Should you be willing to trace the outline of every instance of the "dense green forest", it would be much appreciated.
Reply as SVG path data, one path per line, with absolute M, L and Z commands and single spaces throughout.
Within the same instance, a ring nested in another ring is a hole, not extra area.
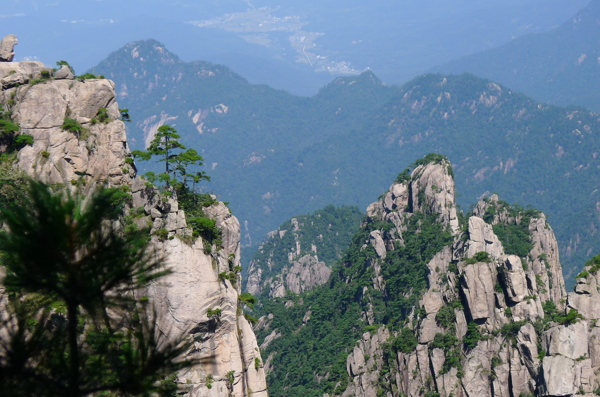
M 508 88 L 472 75 L 423 75 L 400 87 L 386 87 L 370 71 L 358 76 L 335 79 L 312 98 L 298 97 L 260 85 L 251 85 L 225 67 L 202 62 L 184 63 L 154 40 L 129 44 L 102 62 L 95 71 L 115 80 L 121 106 L 129 108 L 133 119 L 129 133 L 133 148 L 143 148 L 146 133 L 161 122 L 173 125 L 182 136 L 182 144 L 200 151 L 212 179 L 208 189 L 219 193 L 241 220 L 243 245 L 257 247 L 270 231 L 293 216 L 314 211 L 329 204 L 367 206 L 374 192 L 383 192 L 400 167 L 430 152 L 445 152 L 455 167 L 457 185 L 463 196 L 458 200 L 465 208 L 484 192 L 496 192 L 509 201 L 534 206 L 549 215 L 558 237 L 567 278 L 576 273 L 600 241 L 600 236 L 589 232 L 599 227 L 596 213 L 599 143 L 596 134 L 600 127 L 598 116 L 582 108 L 564 108 L 541 104 Z

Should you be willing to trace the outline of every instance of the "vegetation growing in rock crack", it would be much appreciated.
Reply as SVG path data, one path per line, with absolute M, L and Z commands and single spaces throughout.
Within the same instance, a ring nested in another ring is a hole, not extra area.
M 205 172 L 200 170 L 204 160 L 195 149 L 185 147 L 180 141 L 180 136 L 174 128 L 164 124 L 158 130 L 146 151 L 134 150 L 132 156 L 143 161 L 157 160 L 165 164 L 164 172 L 156 173 L 149 171 L 144 176 L 148 181 L 161 187 L 166 194 L 170 194 L 174 192 L 180 205 L 185 212 L 187 224 L 193 229 L 193 237 L 201 237 L 210 244 L 220 246 L 222 243 L 220 230 L 216 226 L 216 221 L 207 217 L 202 209 L 216 202 L 209 194 L 201 194 L 197 192 L 200 182 L 211 180 Z

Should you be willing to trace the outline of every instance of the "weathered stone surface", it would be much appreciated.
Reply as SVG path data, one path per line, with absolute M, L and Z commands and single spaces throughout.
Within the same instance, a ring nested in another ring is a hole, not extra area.
M 107 107 L 110 118 L 118 119 L 119 113 L 112 82 L 104 80 L 85 82 L 50 81 L 32 86 L 23 86 L 0 93 L 0 100 L 7 101 L 12 97 L 16 102 L 12 108 L 13 118 L 21 127 L 22 133 L 31 134 L 35 144 L 23 148 L 18 155 L 18 166 L 30 175 L 49 184 L 61 183 L 68 185 L 82 177 L 87 180 L 104 181 L 117 185 L 130 183 L 134 172 L 133 168 L 125 162 L 128 151 L 124 124 L 117 120 L 104 124 L 89 125 L 90 118 L 96 115 L 100 107 Z M 67 114 L 67 108 L 70 116 L 82 123 L 82 132 L 78 133 L 63 131 L 61 127 Z
M 389 337 L 389 332 L 385 327 L 381 327 L 375 334 L 368 333 L 364 333 L 361 339 L 349 355 L 347 361 L 347 369 L 349 374 L 353 377 L 351 383 L 341 396 L 373 396 L 377 395 L 378 372 L 382 367 L 382 361 L 374 358 L 383 356 L 382 345 Z
M 474 321 L 478 321 L 487 319 L 494 316 L 495 298 L 495 294 L 494 290 L 497 273 L 495 266 L 489 263 L 478 263 L 465 266 L 461 280 L 462 290 L 466 298 L 470 317 Z
M 152 244 L 164 258 L 172 273 L 153 283 L 138 294 L 150 297 L 157 309 L 157 325 L 159 332 L 172 339 L 191 338 L 195 348 L 187 354 L 202 359 L 201 364 L 180 372 L 176 379 L 190 397 L 225 395 L 267 397 L 265 374 L 258 346 L 250 324 L 238 310 L 240 276 L 234 284 L 229 280 L 220 280 L 218 274 L 240 267 L 239 222 L 221 202 L 204 209 L 222 232 L 222 246 L 219 250 L 206 247 L 202 239 L 191 241 L 177 237 L 190 236 L 191 232 L 186 226 L 185 215 L 173 198 L 164 199 L 155 188 L 135 177 L 135 168 L 124 160 L 129 156 L 124 124 L 118 120 L 119 114 L 112 82 L 105 80 L 68 81 L 64 80 L 52 80 L 31 86 L 21 86 L 0 92 L 0 101 L 5 107 L 8 100 L 14 98 L 16 102 L 12 108 L 14 120 L 20 124 L 22 132 L 33 135 L 34 144 L 19 151 L 17 166 L 32 176 L 47 183 L 61 183 L 69 187 L 82 176 L 87 189 L 99 185 L 130 187 L 134 208 L 144 208 L 140 222 L 152 222 L 154 230 L 165 227 L 172 238 L 162 241 L 153 236 Z M 84 129 L 79 135 L 61 129 L 65 117 L 75 118 Z M 105 107 L 111 120 L 107 123 L 91 123 L 100 107 Z M 1 67 L 25 68 L 28 64 L 21 63 L 0 63 Z M 218 308 L 222 310 L 221 316 L 209 318 L 206 311 Z M 229 371 L 234 371 L 234 382 L 231 386 L 225 377 Z M 206 384 L 206 376 L 214 375 L 213 387 L 209 389 Z
M 548 354 L 553 355 L 559 354 L 574 360 L 588 356 L 588 325 L 586 321 L 582 321 L 566 326 L 556 326 L 543 333 L 543 342 L 544 349 Z
M 543 284 L 543 286 L 538 286 L 538 294 L 541 301 L 552 300 L 557 306 L 561 310 L 565 308 L 565 302 L 567 295 L 560 261 L 558 244 L 553 231 L 548 223 L 544 214 L 539 214 L 537 218 L 532 218 L 529 227 L 533 248 L 529 256 L 534 259 L 529 266 L 534 272 Z
M 310 247 L 302 247 L 300 243 L 300 236 L 299 231 L 302 226 L 294 217 L 291 221 L 293 228 L 291 232 L 293 236 L 293 247 L 288 254 L 287 260 L 282 263 L 274 263 L 272 258 L 267 259 L 265 264 L 254 260 L 250 262 L 246 290 L 254 295 L 258 295 L 265 289 L 270 297 L 284 297 L 288 291 L 296 293 L 302 293 L 327 282 L 331 274 L 331 268 L 324 262 L 319 260 L 317 248 L 314 244 Z M 286 234 L 286 230 L 278 230 L 270 233 L 270 239 L 282 239 Z M 270 272 L 274 267 L 278 269 L 277 273 Z
M 564 396 L 573 395 L 577 391 L 576 386 L 576 368 L 575 363 L 572 359 L 559 355 L 554 356 L 545 356 L 542 363 L 542 382 L 540 386 L 542 396 Z
M 18 44 L 18 40 L 16 36 L 11 33 L 3 38 L 0 42 L 0 62 L 12 62 L 15 54 L 14 51 L 14 45 Z
M 517 350 L 511 348 L 509 357 L 511 388 L 512 396 L 527 395 L 531 393 L 530 383 L 531 376 L 527 368 L 522 361 L 521 356 Z
M 468 248 L 466 253 L 466 257 L 471 258 L 478 252 L 487 252 L 493 257 L 499 257 L 505 253 L 501 243 L 495 234 L 493 233 L 492 226 L 486 223 L 483 219 L 473 216 L 468 219 L 468 229 L 469 235 Z
M 538 336 L 533 325 L 530 323 L 526 323 L 520 328 L 516 339 L 518 348 L 521 355 L 522 359 L 532 373 L 536 373 L 537 368 L 539 364 L 538 350 L 537 346 Z
M 331 274 L 331 269 L 324 262 L 320 262 L 316 256 L 307 254 L 294 261 L 293 265 L 290 267 L 285 279 L 286 280 L 285 284 L 288 290 L 298 294 L 311 289 L 315 286 L 326 283 Z
M 594 327 L 590 329 L 588 342 L 589 350 L 589 356 L 591 359 L 591 364 L 593 368 L 600 368 L 600 327 Z
M 48 68 L 45 68 L 42 62 L 34 61 L 23 61 L 19 62 L 0 62 L 0 78 L 4 78 L 11 74 L 19 73 L 26 77 L 26 82 L 30 81 L 29 80 L 29 76 L 36 78 L 40 77 L 42 70 L 48 70 Z
M 2 89 L 7 89 L 9 88 L 18 86 L 26 83 L 29 79 L 28 77 L 21 73 L 12 73 L 0 79 L 0 84 Z
M 354 361 L 347 366 L 352 381 L 344 396 L 371 396 L 373 391 L 363 383 L 370 380 L 391 386 L 390 397 L 400 395 L 417 396 L 429 393 L 444 396 L 477 396 L 512 397 L 523 395 L 562 396 L 580 392 L 589 395 L 600 386 L 600 329 L 591 325 L 600 315 L 599 275 L 591 274 L 579 279 L 575 291 L 568 295 L 567 304 L 555 236 L 542 213 L 531 219 L 529 226 L 533 248 L 526 259 L 504 254 L 503 246 L 493 231 L 492 224 L 515 224 L 523 220 L 505 209 L 496 211 L 491 220 L 486 209 L 499 203 L 498 196 L 492 195 L 488 200 L 479 202 L 468 222 L 468 234 L 456 237 L 451 247 L 445 247 L 427 265 L 428 286 L 405 326 L 413 327 L 419 344 L 412 353 L 399 353 L 388 374 L 382 374 L 376 362 L 362 364 L 357 353 L 366 354 L 363 348 L 354 348 Z M 367 211 L 368 222 L 388 221 L 396 226 L 391 231 L 371 233 L 365 244 L 374 247 L 378 257 L 367 262 L 374 274 L 372 286 L 364 287 L 364 294 L 370 288 L 386 291 L 381 286 L 385 281 L 378 276 L 385 264 L 381 259 L 391 248 L 404 244 L 402 235 L 411 210 L 440 214 L 438 221 L 449 225 L 449 205 L 440 205 L 442 191 L 434 187 L 433 177 L 425 177 L 422 169 L 412 174 L 415 180 L 393 185 L 379 201 L 370 205 Z M 571 308 L 576 308 L 592 321 L 582 320 L 570 326 L 556 325 L 543 335 L 536 334 L 535 320 L 544 316 L 542 302 L 553 301 L 562 315 Z M 440 309 L 450 303 L 455 305 L 455 329 L 444 329 L 435 321 Z M 431 346 L 437 333 L 453 333 L 457 338 L 454 353 Z M 466 348 L 464 344 L 468 333 L 473 331 L 473 323 L 482 337 L 474 347 Z M 466 260 L 481 251 L 489 253 L 492 260 L 473 264 Z M 449 354 L 456 354 L 460 354 L 460 365 L 448 369 L 445 365 Z M 540 361 L 539 345 L 548 355 Z M 432 174 L 444 172 L 432 169 L 441 165 L 430 165 Z M 373 316 L 367 309 L 364 317 L 372 321 Z M 521 322 L 516 328 L 512 328 L 510 323 Z
M 64 65 L 62 65 L 60 69 L 55 72 L 53 77 L 58 80 L 65 79 L 71 80 L 75 77 L 74 76 L 72 72 L 68 66 Z
M 598 274 L 590 274 L 586 277 L 577 279 L 575 291 L 568 294 L 567 303 L 567 307 L 577 309 L 587 320 L 600 319 L 600 296 L 598 280 Z
M 517 303 L 523 301 L 525 297 L 529 295 L 526 277 L 523 268 L 521 260 L 517 255 L 509 255 L 501 262 L 500 269 L 500 277 L 504 283 L 507 297 L 513 303 Z
M 384 259 L 386 258 L 386 249 L 385 244 L 381 235 L 381 231 L 377 230 L 370 232 L 370 243 L 381 258 Z
M 439 164 L 432 163 L 418 166 L 413 172 L 411 176 L 417 180 L 411 184 L 412 188 L 412 200 L 414 209 L 427 214 L 435 213 L 440 214 L 440 221 L 449 226 L 451 231 L 456 234 L 459 227 L 455 201 L 455 187 L 453 178 L 448 172 L 449 162 L 444 161 Z M 426 199 L 421 203 L 422 197 Z
M 463 384 L 468 395 L 471 396 L 491 396 L 491 389 L 489 386 L 489 378 L 491 374 L 491 357 L 489 353 L 491 347 L 489 341 L 485 341 L 478 344 L 467 358 L 467 361 L 464 366 L 464 373 Z

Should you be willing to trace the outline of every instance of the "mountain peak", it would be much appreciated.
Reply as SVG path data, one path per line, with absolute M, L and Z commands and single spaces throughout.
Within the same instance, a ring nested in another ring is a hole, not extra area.
M 346 76 L 339 77 L 335 79 L 330 83 L 325 86 L 318 92 L 317 97 L 323 98 L 327 98 L 331 96 L 336 96 L 340 94 L 340 92 L 353 91 L 358 91 L 368 89 L 378 89 L 386 85 L 369 69 L 358 75 Z
M 173 64 L 182 63 L 178 56 L 168 51 L 164 45 L 156 40 L 152 39 L 147 39 L 128 43 L 120 49 L 112 53 L 107 59 L 107 61 L 116 57 L 128 57 L 135 61 L 142 62 L 147 62 L 151 61 L 158 62 L 162 64 Z

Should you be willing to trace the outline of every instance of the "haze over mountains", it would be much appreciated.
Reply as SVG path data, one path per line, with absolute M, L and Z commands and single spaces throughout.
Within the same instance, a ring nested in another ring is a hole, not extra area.
M 310 98 L 297 97 L 265 86 L 251 84 L 227 68 L 204 62 L 184 63 L 158 42 L 150 40 L 128 44 L 97 66 L 95 70 L 116 82 L 120 105 L 129 108 L 134 119 L 129 132 L 134 149 L 143 147 L 159 123 L 168 123 L 178 129 L 186 146 L 198 149 L 205 158 L 207 171 L 213 179 L 208 189 L 218 192 L 243 222 L 244 244 L 256 244 L 286 219 L 319 209 L 329 204 L 348 204 L 363 207 L 372 199 L 373 192 L 383 191 L 404 165 L 429 152 L 445 152 L 455 166 L 456 181 L 461 203 L 467 205 L 485 192 L 498 192 L 506 200 L 540 208 L 551 216 L 562 250 L 567 274 L 572 274 L 594 250 L 599 237 L 590 231 L 598 228 L 597 193 L 599 143 L 595 136 L 600 127 L 598 116 L 583 109 L 568 109 L 540 104 L 501 85 L 470 75 L 448 76 L 427 74 L 400 87 L 384 85 L 372 72 L 336 79 Z
M 461 56 L 496 47 L 516 37 L 552 29 L 566 20 L 587 4 L 590 0 L 573 0 L 493 1 L 463 0 L 450 3 L 440 0 L 421 2 L 401 1 L 397 2 L 323 1 L 282 2 L 275 0 L 249 1 L 233 0 L 201 2 L 191 1 L 165 2 L 154 0 L 125 3 L 116 1 L 38 0 L 34 2 L 8 0 L 2 4 L 2 27 L 21 38 L 18 60 L 33 56 L 49 65 L 60 59 L 66 59 L 80 72 L 96 64 L 110 52 L 131 41 L 152 38 L 159 40 L 186 61 L 201 60 L 225 64 L 254 83 L 264 83 L 302 95 L 312 95 L 335 75 L 360 72 L 369 67 L 386 83 L 402 83 L 430 68 Z
M 528 35 L 514 40 L 500 47 L 455 60 L 432 70 L 447 73 L 458 73 L 469 72 L 507 85 L 516 90 L 524 92 L 540 101 L 561 105 L 578 105 L 600 111 L 600 48 L 600 1 L 592 1 L 590 4 L 558 28 L 544 33 Z

